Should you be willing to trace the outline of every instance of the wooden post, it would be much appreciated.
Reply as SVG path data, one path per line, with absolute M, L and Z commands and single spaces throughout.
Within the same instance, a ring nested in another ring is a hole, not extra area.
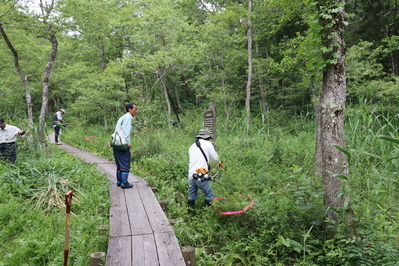
M 195 248 L 190 246 L 183 246 L 185 247 L 181 247 L 181 249 L 186 265 L 190 266 L 194 266 L 196 265 L 195 256 Z
M 167 205 L 168 201 L 166 200 L 160 200 L 158 201 L 161 206 L 162 210 L 165 212 L 167 209 Z
M 103 258 L 104 258 L 106 254 L 103 252 L 95 252 L 90 255 L 90 266 L 100 266 L 104 265 L 104 263 Z
M 216 138 L 216 106 L 214 102 L 210 102 L 209 105 L 209 109 L 205 110 L 204 113 L 204 128 L 208 129 L 212 135 L 214 141 Z

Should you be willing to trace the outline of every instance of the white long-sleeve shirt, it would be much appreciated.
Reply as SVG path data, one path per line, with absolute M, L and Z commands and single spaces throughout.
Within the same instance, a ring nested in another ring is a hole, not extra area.
M 61 111 L 59 111 L 55 113 L 55 117 L 53 118 L 57 119 L 54 121 L 63 121 L 63 120 L 62 116 Z M 57 124 L 53 124 L 53 128 L 57 126 Z
M 3 130 L 0 127 L 0 144 L 6 143 L 10 143 L 18 141 L 17 140 L 17 136 L 21 131 L 20 129 L 14 126 L 6 124 L 6 125 Z
M 189 149 L 189 168 L 188 173 L 189 179 L 192 179 L 192 175 L 197 172 L 195 170 L 199 168 L 204 168 L 209 170 L 205 159 L 204 156 L 198 146 L 197 146 L 195 142 Z M 219 156 L 215 150 L 213 145 L 210 141 L 202 139 L 199 139 L 200 145 L 204 152 L 207 157 L 209 163 L 213 160 L 219 161 Z

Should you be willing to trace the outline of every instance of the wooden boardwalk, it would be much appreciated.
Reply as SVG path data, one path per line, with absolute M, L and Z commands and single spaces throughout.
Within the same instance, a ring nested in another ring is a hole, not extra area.
M 85 162 L 98 164 L 96 168 L 106 174 L 110 183 L 110 198 L 111 202 L 110 211 L 110 237 L 108 247 L 106 254 L 106 266 L 127 266 L 131 265 L 144 266 L 184 266 L 186 265 L 174 231 L 153 192 L 147 183 L 141 178 L 131 173 L 129 175 L 129 182 L 134 184 L 134 187 L 129 189 L 122 189 L 115 184 L 116 178 L 116 165 L 112 162 L 64 143 L 57 146 L 62 148 L 74 155 L 82 158 Z M 49 135 L 50 143 L 54 143 L 54 132 Z

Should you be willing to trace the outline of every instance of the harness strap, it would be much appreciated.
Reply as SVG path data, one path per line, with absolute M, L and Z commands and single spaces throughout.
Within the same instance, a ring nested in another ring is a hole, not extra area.
M 195 142 L 198 148 L 199 148 L 203 155 L 207 163 L 208 171 L 212 170 L 211 169 L 210 165 L 204 151 L 203 150 L 200 144 L 199 140 L 198 138 Z

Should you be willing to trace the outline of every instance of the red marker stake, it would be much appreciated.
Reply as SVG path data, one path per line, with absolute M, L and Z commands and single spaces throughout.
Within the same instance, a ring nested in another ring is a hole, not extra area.
M 67 266 L 69 250 L 69 246 L 70 228 L 70 215 L 72 199 L 73 190 L 71 190 L 65 194 L 66 215 L 66 230 L 65 234 L 64 253 L 64 262 L 63 266 Z

